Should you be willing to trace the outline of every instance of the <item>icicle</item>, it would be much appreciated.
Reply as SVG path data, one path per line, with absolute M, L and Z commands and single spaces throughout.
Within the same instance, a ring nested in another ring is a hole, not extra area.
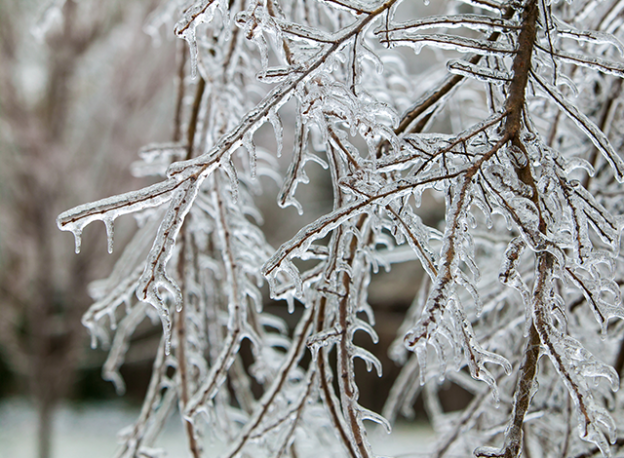
M 90 347 L 95 350 L 97 347 L 97 337 L 93 329 L 91 327 L 89 328 L 90 332 Z
M 256 178 L 257 166 L 257 161 L 256 148 L 253 139 L 253 131 L 248 131 L 248 133 L 244 135 L 242 140 L 243 146 L 247 149 L 249 156 L 250 174 L 252 179 Z
M 180 36 L 187 42 L 189 47 L 189 52 L 191 72 L 191 78 L 194 79 L 197 77 L 198 69 L 197 71 L 198 63 L 198 49 L 196 37 L 194 28 L 190 28 Z
M 367 420 L 372 421 L 378 424 L 383 426 L 386 433 L 391 435 L 392 429 L 390 423 L 386 418 L 379 414 L 375 412 L 365 408 L 361 406 L 358 406 L 358 414 L 361 420 Z
M 424 386 L 426 382 L 427 363 L 427 359 L 426 342 L 421 341 L 412 349 L 416 354 L 417 359 L 420 367 L 419 373 L 419 377 L 420 385 Z
M 239 194 L 239 183 L 237 173 L 234 165 L 231 159 L 224 157 L 221 162 L 222 167 L 229 179 L 231 188 L 232 200 L 235 204 L 238 200 Z
M 115 310 L 112 308 L 110 308 L 107 313 L 109 317 L 110 325 L 110 329 L 114 331 L 117 327 L 117 322 L 115 314 Z
M 382 375 L 382 365 L 378 358 L 376 357 L 370 352 L 360 347 L 355 346 L 352 354 L 352 358 L 360 358 L 365 362 L 366 366 L 368 372 L 372 372 L 371 371 L 374 366 L 379 377 L 383 376 Z
M 276 154 L 279 159 L 282 155 L 283 143 L 283 126 L 279 114 L 273 109 L 269 111 L 268 119 L 273 127 L 275 133 L 277 148 Z
M 81 249 L 82 231 L 82 227 L 76 226 L 71 231 L 74 236 L 75 240 L 75 254 L 79 254 Z
M 293 314 L 295 310 L 294 295 L 292 294 L 287 294 L 285 299 L 287 302 L 287 310 L 290 315 L 292 315 Z
M 110 218 L 104 218 L 103 221 L 105 225 L 107 238 L 107 249 L 109 254 L 112 254 L 113 250 L 113 246 L 114 226 L 114 221 L 113 219 L 109 217 Z
M 374 344 L 376 344 L 380 341 L 377 333 L 372 325 L 358 318 L 356 318 L 353 322 L 352 326 L 349 328 L 348 337 L 349 340 L 352 340 L 353 336 L 356 331 L 361 330 L 367 333 L 371 338 Z

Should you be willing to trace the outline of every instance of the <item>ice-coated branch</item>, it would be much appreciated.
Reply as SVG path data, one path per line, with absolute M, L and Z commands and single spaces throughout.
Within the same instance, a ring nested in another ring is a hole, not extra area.
M 624 179 L 624 160 L 616 153 L 606 135 L 586 116 L 564 98 L 559 91 L 538 75 L 532 72 L 532 76 L 538 84 L 559 106 L 586 134 L 592 142 L 610 164 L 616 173 L 616 177 L 621 183 Z
M 167 180 L 138 191 L 134 191 L 105 199 L 89 204 L 84 204 L 62 213 L 56 218 L 59 229 L 73 233 L 76 241 L 76 253 L 80 252 L 82 232 L 85 226 L 96 220 L 100 220 L 106 223 L 109 251 L 112 251 L 112 241 L 113 233 L 112 226 L 114 219 L 124 214 L 133 213 L 159 206 L 171 200 L 173 191 L 182 184 L 174 180 Z
M 338 434 L 341 444 L 348 453 L 351 458 L 358 458 L 357 450 L 350 438 L 347 425 L 344 418 L 339 411 L 339 401 L 335 393 L 332 383 L 332 375 L 329 363 L 329 356 L 327 351 L 318 351 L 312 354 L 316 356 L 316 364 L 319 371 L 321 391 L 321 397 L 330 419 L 332 425 Z M 327 296 L 321 295 L 316 308 L 316 329 L 321 330 L 325 329 L 330 326 L 326 325 L 327 303 Z
M 123 441 L 122 446 L 116 454 L 116 458 L 133 458 L 139 454 L 149 452 L 144 449 L 152 445 L 149 440 L 149 429 L 159 430 L 163 426 L 174 399 L 171 395 L 175 392 L 166 379 L 166 373 L 168 365 L 165 350 L 165 340 L 163 336 L 158 348 L 158 352 L 154 361 L 152 375 L 146 396 L 138 420 L 126 430 L 121 433 Z
M 533 395 L 537 388 L 536 379 L 538 363 L 540 354 L 541 344 L 538 333 L 534 326 L 531 325 L 524 355 L 516 388 L 512 413 L 510 422 L 505 432 L 505 442 L 503 448 L 499 451 L 487 451 L 483 449 L 476 451 L 476 456 L 485 457 L 516 458 L 520 456 L 522 451 L 523 437 L 523 426 L 525 417 L 529 409 Z
M 171 142 L 147 144 L 132 168 L 137 176 L 160 176 L 163 182 L 72 209 L 58 216 L 59 227 L 75 234 L 78 248 L 83 227 L 96 220 L 104 221 L 111 249 L 115 218 L 135 212 L 144 223 L 107 281 L 93 284 L 94 303 L 83 319 L 96 342 L 115 332 L 104 375 L 123 390 L 120 371 L 134 331 L 156 309 L 164 329 L 145 403 L 137 423 L 128 432 L 119 456 L 157 456 L 153 440 L 177 401 L 192 458 L 208 455 L 201 431 L 206 430 L 226 445 L 222 458 L 251 455 L 294 458 L 308 453 L 302 444 L 314 443 L 314 455 L 366 458 L 379 454 L 367 440 L 368 420 L 387 426 L 401 415 L 412 416 L 415 399 L 422 397 L 438 436 L 431 456 L 561 456 L 608 453 L 622 419 L 617 373 L 604 361 L 624 365 L 620 349 L 622 265 L 620 246 L 624 164 L 618 153 L 624 131 L 620 98 L 622 1 L 607 0 L 579 5 L 567 2 L 463 0 L 432 8 L 398 0 L 196 0 L 188 2 L 170 0 L 154 12 L 149 29 L 155 34 L 162 24 L 175 24 L 174 33 L 188 43 L 174 69 L 178 79 Z M 409 310 L 391 306 L 405 317 L 390 351 L 392 360 L 404 366 L 389 394 L 382 416 L 363 407 L 366 374 L 356 373 L 356 357 L 381 375 L 379 356 L 357 345 L 361 330 L 375 343 L 387 341 L 387 324 L 376 326 L 374 308 L 392 298 L 377 299 L 380 266 L 393 275 L 397 263 L 403 263 L 409 279 L 421 284 Z M 473 398 L 461 412 L 444 412 L 442 379 L 465 390 Z M 262 228 L 263 188 L 266 175 L 278 183 L 277 204 Z M 293 315 L 267 314 L 269 296 Z M 274 216 L 290 205 L 306 220 Z M 569 419 L 576 410 L 580 434 L 573 434 Z M 396 51 L 399 45 L 414 48 L 417 56 Z M 333 199 L 313 190 L 321 182 Z M 281 229 L 269 238 L 263 232 L 277 226 Z M 417 55 L 424 46 L 436 52 Z M 296 320 L 292 333 L 285 324 Z
M 281 392 L 285 383 L 287 383 L 292 371 L 304 354 L 305 346 L 306 341 L 311 331 L 314 319 L 313 308 L 309 307 L 305 312 L 303 317 L 299 322 L 298 326 L 294 333 L 293 342 L 283 363 L 270 388 L 265 393 L 255 410 L 252 417 L 231 447 L 226 456 L 229 458 L 236 456 L 245 445 L 260 426 L 276 398 Z
M 615 423 L 606 410 L 596 405 L 587 383 L 589 377 L 603 377 L 608 380 L 613 390 L 617 390 L 619 386 L 619 378 L 612 367 L 599 362 L 576 341 L 570 337 L 564 335 L 553 326 L 548 298 L 551 296 L 553 272 L 557 268 L 554 256 L 549 253 L 542 253 L 538 258 L 537 270 L 540 274 L 534 289 L 534 297 L 533 314 L 535 326 L 542 344 L 545 348 L 555 368 L 560 375 L 577 409 L 580 434 L 583 439 L 595 443 L 604 455 L 609 455 L 609 441 L 613 441 L 615 437 Z M 570 354 L 581 353 L 583 358 L 570 358 Z M 606 436 L 602 429 L 606 429 Z
M 186 224 L 185 223 L 180 236 L 180 250 L 177 261 L 178 279 L 183 303 L 181 309 L 177 311 L 174 320 L 174 328 L 176 343 L 175 353 L 178 369 L 176 374 L 179 378 L 178 385 L 178 398 L 180 411 L 184 411 L 192 394 L 191 377 L 188 354 L 189 333 L 188 326 L 191 306 L 189 290 L 189 268 L 193 263 L 193 259 L 189 259 L 196 251 Z M 192 422 L 183 418 L 184 428 L 188 442 L 188 446 L 193 458 L 201 458 L 201 446 L 198 441 Z
M 226 205 L 221 197 L 218 187 L 218 182 L 215 178 L 215 183 L 213 191 L 213 199 L 216 209 L 219 239 L 221 239 L 222 253 L 228 284 L 230 288 L 228 292 L 228 322 L 227 326 L 228 332 L 218 357 L 206 378 L 199 389 L 188 402 L 184 415 L 192 421 L 197 413 L 201 410 L 206 409 L 207 404 L 215 397 L 220 386 L 225 382 L 227 371 L 234 361 L 242 340 L 245 336 L 246 307 L 242 300 L 244 295 L 240 290 L 237 265 L 235 257 L 232 238 L 233 236 L 229 226 Z
M 437 104 L 441 103 L 463 82 L 465 77 L 462 75 L 449 75 L 440 83 L 435 88 L 428 91 L 418 100 L 402 115 L 401 120 L 395 131 L 398 134 L 406 133 L 411 126 L 410 132 L 421 132 L 425 126 L 434 108 Z M 474 54 L 465 61 L 470 64 L 475 65 L 479 63 L 483 56 L 480 54 Z M 504 20 L 510 19 L 514 13 L 514 8 L 508 7 L 502 16 Z M 501 36 L 500 32 L 496 31 L 487 37 L 487 41 L 497 41 Z M 420 122 L 412 126 L 412 123 L 424 115 Z
M 374 19 L 393 5 L 397 0 L 389 0 L 349 27 L 333 45 L 320 51 L 308 62 L 304 71 L 296 74 L 270 92 L 258 106 L 247 113 L 233 130 L 222 137 L 214 147 L 196 158 L 176 162 L 169 167 L 167 181 L 139 190 L 79 206 L 58 216 L 57 223 L 60 229 L 73 232 L 76 240 L 76 252 L 80 249 L 81 235 L 84 227 L 95 220 L 102 220 L 106 225 L 110 251 L 112 251 L 113 221 L 118 216 L 162 205 L 168 201 L 173 200 L 160 227 L 137 291 L 137 297 L 150 303 L 159 313 L 168 342 L 171 330 L 171 320 L 168 308 L 164 303 L 158 288 L 165 287 L 174 297 L 174 303 L 177 308 L 181 303 L 179 288 L 166 272 L 166 266 L 175 245 L 177 235 L 189 210 L 193 206 L 196 194 L 203 181 L 219 166 L 229 165 L 229 155 L 232 149 L 244 143 L 246 136 L 268 118 L 272 110 L 276 110 L 285 103 L 299 84 L 312 74 L 345 42 L 357 35 Z M 206 14 L 207 8 L 214 3 L 210 0 L 189 8 L 183 25 L 178 24 L 178 31 L 194 43 L 196 20 Z M 195 121 L 189 128 L 189 140 L 194 137 Z M 195 43 L 191 48 L 191 60 L 196 59 Z M 204 79 L 200 79 L 198 93 L 203 92 Z M 189 143 L 188 148 L 194 147 Z M 195 120 L 197 112 L 195 107 Z

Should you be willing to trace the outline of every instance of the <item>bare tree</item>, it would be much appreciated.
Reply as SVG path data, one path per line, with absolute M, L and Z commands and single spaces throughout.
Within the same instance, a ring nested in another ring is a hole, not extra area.
M 569 2 L 470 0 L 425 6 L 394 0 L 203 0 L 190 2 L 164 1 L 147 26 L 153 31 L 168 23 L 189 44 L 188 58 L 178 57 L 179 85 L 173 141 L 145 146 L 133 172 L 162 177 L 157 184 L 74 208 L 58 216 L 58 227 L 74 234 L 78 252 L 84 227 L 96 220 L 104 221 L 111 251 L 114 219 L 133 212 L 143 224 L 108 278 L 94 289 L 95 303 L 83 318 L 95 341 L 108 342 L 110 328 L 115 330 L 104 374 L 123 390 L 119 371 L 133 331 L 145 316 L 159 316 L 163 333 L 148 393 L 138 422 L 125 431 L 118 457 L 157 456 L 152 445 L 170 411 L 179 404 L 191 456 L 202 457 L 202 423 L 227 446 L 224 456 L 373 456 L 364 421 L 369 420 L 387 427 L 421 395 L 439 439 L 432 456 L 475 454 L 484 457 L 609 455 L 624 444 L 615 426 L 622 423 L 622 398 L 617 392 L 624 359 L 621 343 L 623 310 L 620 302 L 623 159 L 620 154 L 622 128 L 620 79 L 624 76 L 620 42 L 623 2 L 614 0 Z M 356 357 L 381 374 L 379 359 L 352 341 L 358 331 L 377 338 L 366 290 L 380 268 L 417 260 L 426 274 L 391 353 L 404 366 L 381 415 L 360 405 L 354 367 Z M 296 197 L 310 160 L 324 167 L 332 185 L 333 207 L 273 250 L 260 228 L 262 220 L 256 206 L 264 175 L 280 181 L 279 206 L 305 209 Z M 437 390 L 446 378 L 474 395 L 460 415 L 444 413 Z M 272 297 L 304 311 L 291 335 L 280 319 L 263 311 L 265 279 Z M 439 228 L 422 223 L 422 199 L 436 199 L 446 210 Z M 245 367 L 239 349 L 248 339 L 255 361 Z M 274 145 L 257 131 L 264 123 L 274 127 Z M 279 160 L 283 150 L 292 151 L 283 180 Z M 400 47 L 413 47 L 421 64 L 417 68 Z M 251 389 L 254 381 L 263 388 L 257 399 Z
M 53 411 L 58 401 L 70 393 L 85 345 L 85 334 L 79 319 L 91 303 L 85 285 L 110 268 L 110 263 L 93 242 L 81 256 L 71 256 L 65 237 L 59 235 L 53 221 L 58 212 L 86 197 L 114 191 L 131 177 L 126 171 L 131 158 L 124 159 L 123 151 L 133 150 L 146 140 L 145 135 L 123 130 L 129 116 L 139 118 L 131 125 L 145 127 L 141 116 L 172 77 L 166 72 L 167 57 L 159 62 L 152 57 L 141 59 L 139 54 L 152 47 L 150 40 L 142 37 L 140 26 L 146 15 L 146 8 L 135 3 L 102 5 L 87 5 L 69 1 L 60 6 L 56 17 L 44 14 L 32 29 L 23 25 L 32 22 L 30 9 L 40 9 L 38 3 L 1 1 L 0 6 L 0 122 L 2 169 L 0 173 L 2 184 L 0 251 L 0 342 L 7 350 L 12 369 L 27 382 L 39 413 L 39 457 L 50 457 Z M 137 37 L 134 47 L 121 55 L 113 71 L 100 68 L 98 81 L 85 70 L 99 70 L 89 60 L 97 56 L 105 62 L 119 49 L 110 35 L 124 31 Z M 158 69 L 157 76 L 139 91 L 121 86 L 136 84 L 135 78 L 120 79 L 120 73 L 129 71 L 137 61 Z M 85 146 L 95 144 L 90 152 L 106 151 L 106 155 L 98 162 L 83 154 Z M 123 153 L 111 155 L 103 147 L 105 142 Z M 43 31 L 41 21 L 48 23 Z M 109 141 L 111 131 L 116 137 Z

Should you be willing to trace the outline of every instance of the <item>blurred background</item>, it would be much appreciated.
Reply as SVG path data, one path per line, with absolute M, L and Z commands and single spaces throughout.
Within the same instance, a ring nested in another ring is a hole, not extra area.
M 91 225 L 84 232 L 81 254 L 74 254 L 74 237 L 57 229 L 55 219 L 60 212 L 82 203 L 145 186 L 149 182 L 131 177 L 129 169 L 142 145 L 172 138 L 176 63 L 183 41 L 173 39 L 173 23 L 145 29 L 158 0 L 74 1 L 0 0 L 0 457 L 70 458 L 74 456 L 107 457 L 114 453 L 116 431 L 134 421 L 146 390 L 161 330 L 160 324 L 143 323 L 133 340 L 122 372 L 128 389 L 123 399 L 116 395 L 112 385 L 100 378 L 106 350 L 90 350 L 88 333 L 79 320 L 91 303 L 87 290 L 89 282 L 106 276 L 135 228 L 132 218 L 121 218 L 115 228 L 115 253 L 107 254 L 103 226 Z M 358 377 L 361 404 L 379 412 L 400 368 L 387 357 L 387 350 L 417 290 L 422 273 L 416 263 L 407 263 L 375 276 L 369 299 L 375 310 L 380 343 L 360 342 L 382 360 L 385 376 L 363 375 Z M 310 166 L 311 183 L 302 197 L 306 214 L 300 218 L 294 209 L 279 210 L 274 202 L 278 187 L 269 181 L 260 205 L 267 218 L 266 236 L 274 247 L 291 237 L 301 226 L 331 208 L 331 190 L 321 169 Z M 380 446 L 379 453 L 406 454 L 412 444 L 430 440 L 433 433 L 421 424 L 427 417 L 417 400 L 414 421 L 421 425 L 417 431 L 403 423 L 405 441 Z M 175 417 L 161 439 L 170 456 L 185 456 L 181 429 Z M 423 222 L 434 225 L 443 217 L 442 206 L 425 198 Z M 470 396 L 450 387 L 444 408 L 453 411 L 466 405 Z M 265 304 L 269 310 L 295 324 L 297 316 L 287 317 L 285 304 Z M 355 370 L 364 374 L 364 363 Z
M 81 254 L 75 255 L 71 236 L 56 229 L 57 214 L 71 206 L 141 186 L 127 171 L 139 148 L 147 142 L 167 139 L 170 131 L 174 81 L 171 62 L 175 60 L 174 41 L 162 41 L 156 49 L 153 39 L 142 30 L 155 1 L 58 2 L 0 0 L 0 228 L 0 456 L 64 456 L 52 452 L 54 416 L 67 399 L 76 402 L 114 397 L 113 389 L 99 377 L 104 351 L 90 351 L 87 335 L 79 320 L 91 302 L 86 290 L 89 282 L 107 275 L 119 252 L 109 256 L 101 243 L 102 231 L 100 227 L 89 228 Z M 127 402 L 138 402 L 151 366 L 146 355 L 128 367 L 131 392 Z M 132 221 L 121 221 L 116 236 L 119 247 L 132 232 Z M 18 441 L 8 453 L 9 443 Z

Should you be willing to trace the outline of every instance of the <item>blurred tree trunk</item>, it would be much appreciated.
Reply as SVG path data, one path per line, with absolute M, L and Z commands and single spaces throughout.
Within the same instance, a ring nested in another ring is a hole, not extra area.
M 47 458 L 51 456 L 51 439 L 53 407 L 50 402 L 45 400 L 41 402 L 39 408 L 38 431 L 37 437 L 38 443 L 38 454 L 39 458 Z

